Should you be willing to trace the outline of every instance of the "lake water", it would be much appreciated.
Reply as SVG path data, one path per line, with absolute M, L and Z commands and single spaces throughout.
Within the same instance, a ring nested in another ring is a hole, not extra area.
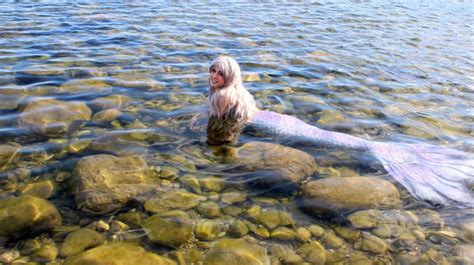
M 181 264 L 215 263 L 215 242 L 225 237 L 244 238 L 246 243 L 260 246 L 268 253 L 260 256 L 243 246 L 240 255 L 251 257 L 248 264 L 264 264 L 269 260 L 274 264 L 371 264 L 405 264 L 416 263 L 471 264 L 474 260 L 474 210 L 454 207 L 437 208 L 417 201 L 372 160 L 367 161 L 356 153 L 292 143 L 291 147 L 316 158 L 317 172 L 305 177 L 304 182 L 324 177 L 375 176 L 391 182 L 400 192 L 401 206 L 377 211 L 377 216 L 383 216 L 383 224 L 360 226 L 347 221 L 345 213 L 337 218 L 309 214 L 298 207 L 300 192 L 298 184 L 287 193 L 251 188 L 239 177 L 248 173 L 235 167 L 245 162 L 228 158 L 241 144 L 258 141 L 279 143 L 280 139 L 243 134 L 235 147 L 219 148 L 207 146 L 205 120 L 191 129 L 187 126 L 196 113 L 206 111 L 208 65 L 217 55 L 225 54 L 234 57 L 242 68 L 245 85 L 255 97 L 261 108 L 292 115 L 324 129 L 342 132 L 370 140 L 444 145 L 474 153 L 474 3 L 470 1 L 399 1 L 395 2 L 359 1 L 276 2 L 270 1 L 214 3 L 177 2 L 155 3 L 80 1 L 7 1 L 0 6 L 0 200 L 31 194 L 51 202 L 61 216 L 62 221 L 33 233 L 26 232 L 41 226 L 33 223 L 9 232 L 0 229 L 2 260 L 58 262 L 99 244 L 88 243 L 82 250 L 69 254 L 64 248 L 65 237 L 85 227 L 98 231 L 109 245 L 117 241 L 130 242 Z M 150 237 L 149 227 L 136 220 L 147 220 L 156 215 L 186 219 L 193 232 L 180 244 Z M 92 174 L 93 169 L 102 172 L 97 183 L 78 191 L 78 175 Z M 234 257 L 229 264 L 240 264 L 225 244 L 220 251 Z M 76 163 L 86 157 L 92 158 L 81 172 Z M 98 159 L 101 153 L 121 158 L 113 161 Z M 152 169 L 155 180 L 148 180 L 142 168 Z M 234 234 L 237 223 L 247 227 Z M 47 244 L 48 255 L 38 253 Z M 311 256 L 311 252 L 322 253 L 318 259 Z M 27 251 L 34 241 L 38 248 Z M 3 226 L 10 221 L 0 216 Z

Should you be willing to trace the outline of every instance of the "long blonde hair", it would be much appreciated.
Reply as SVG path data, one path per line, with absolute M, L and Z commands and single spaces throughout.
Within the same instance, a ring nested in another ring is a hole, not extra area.
M 218 89 L 214 89 L 211 87 L 208 99 L 209 103 L 209 111 L 211 117 L 216 117 L 220 119 L 225 119 L 228 117 L 236 118 L 243 121 L 247 121 L 257 109 L 255 101 L 253 97 L 245 87 L 242 85 L 241 72 L 239 65 L 233 58 L 226 56 L 218 56 L 211 64 L 209 71 L 210 71 L 217 66 L 222 71 L 225 82 L 224 86 Z

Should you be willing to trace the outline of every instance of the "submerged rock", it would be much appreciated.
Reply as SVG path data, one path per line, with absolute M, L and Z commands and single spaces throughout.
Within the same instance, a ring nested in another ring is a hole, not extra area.
M 66 237 L 64 241 L 59 250 L 59 255 L 62 257 L 68 257 L 82 252 L 88 249 L 95 247 L 104 243 L 106 238 L 101 234 L 97 232 L 90 229 L 85 228 L 71 233 Z
M 145 200 L 155 194 L 160 193 L 159 181 L 154 170 L 140 157 L 136 156 L 122 157 L 118 157 L 111 155 L 94 155 L 85 157 L 78 161 L 74 169 L 71 181 L 72 192 L 75 196 L 76 205 L 83 210 L 100 213 L 110 211 L 125 206 L 131 199 L 140 200 Z
M 162 196 L 157 196 L 152 198 L 145 202 L 144 206 L 147 211 L 154 212 L 161 212 L 178 209 L 183 210 L 188 210 L 193 208 L 197 206 L 202 202 L 206 200 L 206 197 L 199 195 L 194 194 L 187 191 L 178 189 L 179 190 L 174 190 L 163 193 Z
M 19 148 L 11 145 L 0 144 L 0 169 L 4 169 L 5 166 L 5 169 L 8 165 L 12 164 L 17 160 L 19 156 L 18 154 Z
M 211 248 L 207 254 L 204 260 L 204 264 L 209 265 L 219 265 L 223 264 L 230 265 L 270 265 L 270 260 L 267 254 L 267 250 L 263 247 L 255 244 L 249 243 L 242 239 L 233 239 L 225 238 L 217 241 L 212 244 Z
M 167 258 L 147 251 L 141 247 L 123 243 L 114 243 L 107 245 L 103 245 L 89 250 L 78 255 L 73 256 L 65 261 L 63 265 L 80 265 L 84 264 L 107 265 L 111 264 L 118 265 L 140 264 L 157 265 L 174 265 L 177 263 L 172 260 Z
M 20 116 L 18 122 L 20 127 L 41 135 L 51 137 L 60 137 L 73 131 L 82 126 L 85 122 L 90 120 L 92 113 L 85 103 L 79 102 L 68 102 L 51 99 L 43 99 L 45 100 L 32 101 L 27 104 Z
M 388 181 L 379 178 L 369 177 L 342 177 L 340 178 L 325 178 L 310 182 L 303 186 L 303 206 L 308 210 L 315 213 L 339 213 L 349 211 L 353 211 L 361 209 L 394 207 L 400 204 L 399 197 L 399 193 L 396 187 Z
M 88 103 L 89 106 L 95 111 L 99 111 L 109 109 L 120 109 L 126 105 L 131 100 L 128 96 L 116 94 L 105 97 L 100 97 L 93 100 Z
M 170 215 L 164 216 L 156 214 L 143 221 L 142 226 L 151 242 L 162 245 L 170 247 L 177 248 L 192 239 L 193 233 L 193 228 L 192 221 L 186 213 L 182 212 L 175 212 Z
M 58 211 L 53 204 L 46 200 L 28 195 L 24 195 L 19 197 L 11 197 L 0 200 L 0 236 L 13 237 L 24 233 L 40 231 L 52 228 L 55 226 L 60 225 L 62 220 Z
M 58 88 L 57 92 L 61 93 L 70 94 L 95 94 L 93 95 L 102 94 L 109 94 L 112 92 L 112 88 L 109 84 L 102 80 L 98 79 L 74 79 L 76 80 L 71 80 L 65 83 Z
M 295 149 L 272 143 L 256 142 L 250 142 L 237 149 L 236 158 L 231 159 L 231 162 L 240 163 L 245 171 L 256 172 L 253 183 L 260 184 L 264 186 L 286 183 L 299 183 L 305 177 L 312 175 L 316 170 L 317 165 L 314 158 L 305 152 Z

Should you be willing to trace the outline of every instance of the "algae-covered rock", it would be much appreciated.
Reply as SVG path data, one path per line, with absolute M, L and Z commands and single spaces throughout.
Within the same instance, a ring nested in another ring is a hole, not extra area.
M 96 138 L 92 141 L 88 147 L 88 150 L 100 153 L 106 153 L 121 156 L 142 155 L 146 154 L 149 147 L 149 145 L 145 140 L 147 133 L 145 132 L 139 134 L 139 139 L 136 138 L 137 135 L 132 131 L 125 131 L 119 133 L 115 132 L 107 133 L 101 136 Z
M 150 241 L 154 243 L 175 248 L 177 248 L 183 244 L 187 242 L 192 238 L 193 232 L 192 220 L 187 216 L 182 214 L 171 216 L 162 216 L 159 214 L 155 214 L 142 222 L 142 227 L 145 231 Z
M 285 227 L 277 227 L 270 232 L 270 237 L 274 239 L 283 240 L 291 240 L 295 239 L 296 235 L 295 231 L 289 228 Z
M 23 195 L 29 195 L 45 199 L 52 197 L 56 194 L 58 190 L 58 186 L 56 182 L 52 180 L 43 180 L 38 182 L 30 183 L 28 184 L 19 189 L 19 192 Z
M 377 254 L 381 254 L 385 253 L 388 249 L 388 245 L 386 242 L 379 238 L 375 236 L 368 233 L 363 233 L 363 236 L 360 244 L 359 249 L 363 251 L 372 253 Z
M 217 221 L 205 220 L 206 221 L 201 221 L 196 224 L 194 230 L 195 235 L 197 239 L 209 241 L 217 239 L 221 233 L 223 229 L 223 226 L 218 222 Z
M 209 201 L 199 204 L 196 209 L 198 213 L 205 217 L 210 218 L 215 218 L 221 216 L 222 214 L 220 210 L 220 207 L 216 202 L 210 201 Z
M 131 100 L 128 96 L 116 94 L 108 96 L 96 98 L 88 103 L 89 106 L 95 111 L 99 111 L 109 109 L 115 109 L 117 110 L 122 108 Z
M 18 160 L 19 154 L 18 155 L 19 148 L 11 145 L 0 144 L 0 169 L 5 168 L 9 165 L 13 164 Z
M 237 149 L 237 155 L 236 162 L 242 165 L 246 171 L 272 171 L 275 173 L 267 177 L 263 177 L 261 180 L 262 183 L 276 184 L 280 184 L 281 181 L 293 183 L 297 183 L 302 180 L 303 177 L 312 175 L 316 170 L 316 163 L 314 158 L 310 155 L 302 151 L 292 148 L 272 143 L 254 142 L 250 142 Z
M 248 234 L 249 232 L 249 230 L 245 223 L 240 220 L 236 220 L 230 224 L 228 231 L 228 233 L 230 236 L 239 238 L 244 236 Z
M 21 113 L 18 121 L 19 127 L 24 128 L 40 135 L 51 137 L 60 137 L 73 131 L 82 126 L 85 122 L 90 120 L 92 112 L 86 104 L 82 102 L 68 102 L 51 99 L 43 99 L 29 102 Z
M 118 117 L 123 114 L 118 110 L 116 109 L 108 109 L 97 112 L 96 115 L 95 113 L 91 120 L 97 124 L 102 124 L 107 125 L 114 120 L 118 118 Z
M 204 264 L 209 265 L 219 265 L 223 264 L 230 265 L 240 265 L 244 264 L 249 265 L 270 265 L 270 260 L 267 254 L 267 250 L 261 246 L 255 244 L 249 243 L 242 239 L 235 239 L 223 238 L 213 243 L 211 247 L 204 260 Z
M 59 250 L 59 255 L 62 257 L 66 257 L 80 253 L 88 249 L 95 247 L 104 243 L 106 238 L 101 234 L 97 232 L 90 229 L 85 228 L 71 233 L 66 237 Z
M 48 201 L 43 199 L 28 195 L 24 195 L 19 197 L 9 197 L 0 200 L 0 236 L 5 236 L 9 237 L 28 232 L 45 230 L 61 224 L 61 217 L 58 211 L 54 205 Z
M 257 218 L 258 222 L 259 222 L 269 229 L 272 229 L 280 225 L 284 225 L 282 226 L 288 225 L 292 223 L 292 219 L 290 215 L 287 212 L 275 209 L 264 209 L 260 211 L 260 213 Z
M 371 177 L 343 177 L 339 178 L 325 178 L 310 182 L 304 185 L 302 193 L 304 207 L 308 210 L 315 213 L 337 213 L 362 209 L 377 208 L 394 207 L 400 204 L 399 193 L 396 187 L 388 181 L 379 178 Z
M 45 263 L 51 262 L 55 260 L 57 260 L 56 259 L 58 255 L 58 250 L 57 246 L 53 243 L 52 242 L 43 245 L 37 250 L 32 253 L 31 257 L 33 261 Z
M 154 212 L 162 212 L 174 209 L 178 209 L 185 210 L 191 209 L 197 206 L 202 202 L 206 200 L 206 197 L 189 192 L 184 190 L 179 189 L 175 189 L 164 193 L 160 196 L 156 196 L 150 199 L 145 202 L 144 206 L 147 211 Z
M 311 264 L 325 264 L 326 262 L 326 255 L 327 255 L 326 251 L 322 245 L 318 242 L 317 241 L 313 241 L 313 242 L 302 244 L 295 252 L 302 256 L 305 260 Z
M 89 250 L 77 255 L 73 256 L 65 261 L 63 265 L 83 265 L 87 264 L 102 265 L 108 265 L 112 264 L 117 265 L 143 264 L 154 265 L 177 265 L 174 261 L 165 257 L 149 252 L 138 246 L 122 243 L 114 243 L 107 245 L 103 245 Z
M 364 210 L 358 211 L 349 215 L 347 218 L 355 228 L 363 229 L 372 228 L 376 227 L 381 220 L 382 219 L 382 215 L 380 211 L 372 209 L 368 210 Z
M 331 248 L 339 248 L 343 246 L 344 244 L 344 240 L 336 235 L 336 234 L 333 230 L 329 230 L 327 233 L 325 239 L 324 237 L 324 242 L 326 245 L 327 246 Z
M 127 204 L 131 199 L 144 201 L 151 196 L 160 193 L 159 182 L 154 169 L 150 168 L 143 158 L 137 156 L 119 157 L 108 155 L 95 155 L 82 158 L 76 163 L 70 183 L 74 195 L 76 203 L 82 210 L 100 213 L 101 212 L 107 212 L 121 207 Z

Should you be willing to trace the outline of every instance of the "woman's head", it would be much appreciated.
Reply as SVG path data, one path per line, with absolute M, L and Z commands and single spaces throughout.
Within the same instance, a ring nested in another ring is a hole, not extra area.
M 238 119 L 238 120 L 247 121 L 256 110 L 256 105 L 252 95 L 247 90 L 242 83 L 240 67 L 236 61 L 230 57 L 226 56 L 220 56 L 211 63 L 209 70 L 209 83 L 211 87 L 209 95 L 209 106 L 210 116 L 222 119 L 230 117 Z
M 240 83 L 242 83 L 241 77 L 241 73 L 240 68 L 238 64 L 233 58 L 226 56 L 219 56 L 212 62 L 209 71 L 209 80 L 210 86 L 216 89 L 233 85 Z M 219 87 L 213 87 L 213 78 L 219 79 L 219 77 L 223 77 L 224 84 Z

